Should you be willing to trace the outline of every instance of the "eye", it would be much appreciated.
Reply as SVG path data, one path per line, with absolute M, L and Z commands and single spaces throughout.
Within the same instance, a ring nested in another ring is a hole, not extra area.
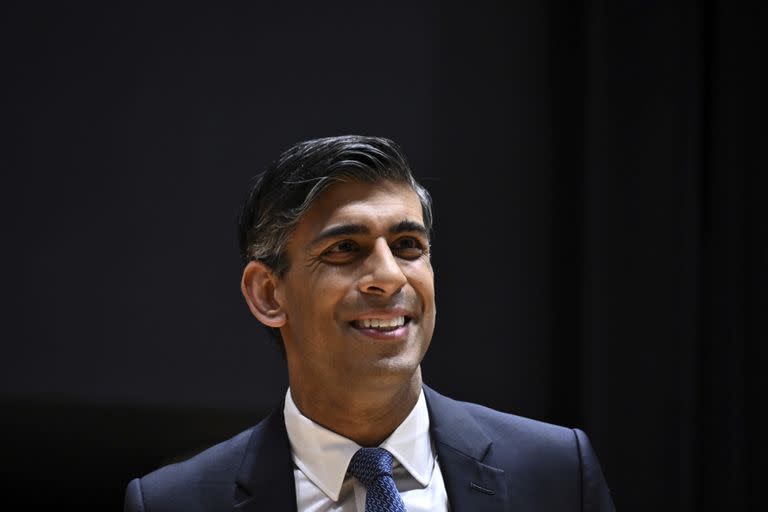
M 343 240 L 336 243 L 322 253 L 322 258 L 333 263 L 342 263 L 350 260 L 359 252 L 360 248 L 358 244 L 351 240 Z
M 410 260 L 420 258 L 425 252 L 425 244 L 417 238 L 411 237 L 404 237 L 395 241 L 392 247 L 392 253 L 401 258 Z

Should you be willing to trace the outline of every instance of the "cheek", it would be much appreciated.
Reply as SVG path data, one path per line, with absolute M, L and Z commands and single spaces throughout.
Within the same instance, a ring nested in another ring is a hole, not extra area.
M 415 289 L 422 297 L 425 302 L 434 302 L 434 279 L 432 270 L 429 266 L 412 275 L 411 280 Z
M 305 315 L 313 317 L 314 322 L 327 321 L 336 318 L 338 307 L 353 288 L 353 280 L 348 276 L 332 268 L 320 275 L 313 276 L 299 286 L 294 297 L 297 301 Z
M 357 269 L 350 265 L 335 266 L 337 267 L 329 266 L 324 268 L 322 272 L 319 272 L 302 285 L 306 291 L 311 290 L 311 293 L 319 300 L 326 302 L 331 302 L 356 289 L 356 285 L 360 277 L 357 273 Z

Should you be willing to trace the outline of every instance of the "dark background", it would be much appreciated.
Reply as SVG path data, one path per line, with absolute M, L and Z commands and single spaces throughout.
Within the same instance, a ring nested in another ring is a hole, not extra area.
M 1 11 L 3 107 L 3 316 L 0 388 L 2 502 L 119 510 L 128 480 L 254 425 L 282 398 L 286 384 L 284 363 L 241 299 L 234 218 L 251 178 L 288 146 L 301 139 L 347 133 L 388 136 L 402 144 L 418 176 L 435 197 L 434 263 L 437 281 L 438 327 L 424 365 L 425 381 L 446 394 L 530 417 L 585 429 L 596 448 L 619 510 L 757 510 L 755 467 L 766 459 L 764 371 L 768 288 L 766 237 L 765 15 L 755 3 L 586 0 L 582 2 L 520 0 L 509 2 L 353 2 L 148 4 L 4 2 Z

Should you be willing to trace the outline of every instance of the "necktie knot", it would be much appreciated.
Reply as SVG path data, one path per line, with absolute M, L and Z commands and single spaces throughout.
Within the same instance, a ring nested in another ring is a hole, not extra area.
M 378 448 L 362 448 L 357 451 L 352 458 L 349 465 L 349 472 L 359 480 L 367 487 L 378 477 L 384 475 L 392 476 L 393 457 L 386 449 L 377 447 Z

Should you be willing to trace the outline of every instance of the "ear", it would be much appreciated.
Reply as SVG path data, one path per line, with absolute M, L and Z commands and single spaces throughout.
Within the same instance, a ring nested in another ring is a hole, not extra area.
M 286 313 L 277 296 L 277 287 L 279 280 L 272 270 L 260 261 L 250 261 L 244 269 L 241 282 L 241 291 L 253 315 L 261 322 L 267 326 L 277 328 L 282 327 L 286 322 Z

